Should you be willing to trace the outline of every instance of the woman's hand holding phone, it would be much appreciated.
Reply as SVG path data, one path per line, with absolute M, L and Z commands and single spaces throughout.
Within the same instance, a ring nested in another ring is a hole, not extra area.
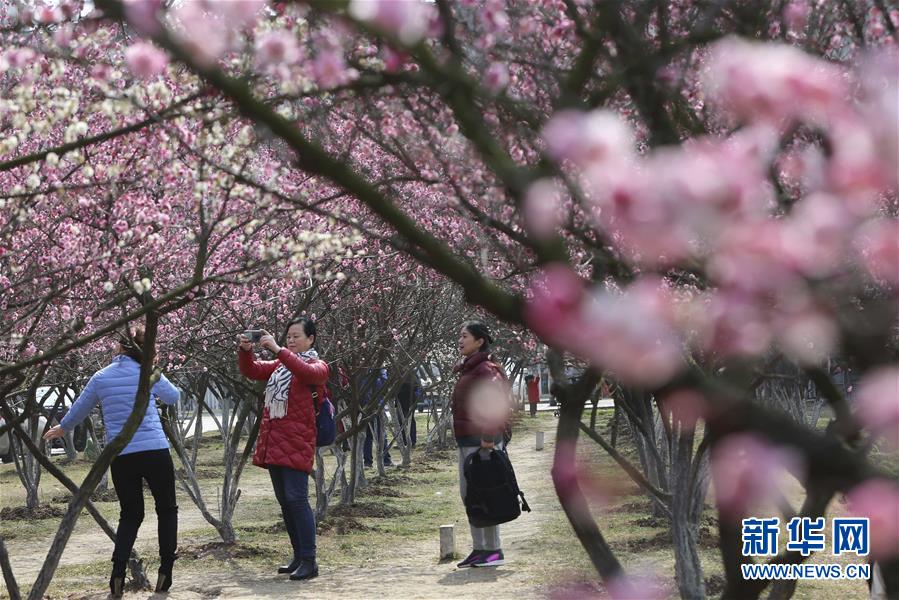
M 245 334 L 239 334 L 238 339 L 239 349 L 245 351 L 251 351 L 253 346 L 251 340 Z
M 263 329 L 263 334 L 259 342 L 262 347 L 267 349 L 276 354 L 280 353 L 281 347 L 277 343 L 274 338 L 271 334 L 264 330 Z

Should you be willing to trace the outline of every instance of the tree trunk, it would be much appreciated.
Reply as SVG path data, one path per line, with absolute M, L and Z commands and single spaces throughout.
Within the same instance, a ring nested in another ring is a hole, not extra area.
M 576 477 L 572 476 L 576 459 L 576 447 L 583 410 L 587 395 L 598 379 L 595 374 L 589 371 L 570 394 L 571 386 L 566 384 L 561 386 L 562 402 L 556 440 L 556 447 L 552 472 L 554 486 L 561 504 L 579 540 L 590 558 L 593 565 L 606 584 L 621 577 L 624 573 L 620 563 L 603 537 L 591 513 L 589 505 Z M 561 373 L 561 359 L 554 374 Z
M 11 600 L 21 600 L 21 593 L 16 580 L 9 560 L 9 556 L 2 536 L 0 536 L 0 568 L 2 571 L 7 591 Z
M 692 477 L 694 428 L 683 430 L 676 426 L 675 431 L 679 433 L 672 445 L 672 516 L 671 523 L 675 557 L 675 571 L 680 597 L 701 600 L 705 599 L 705 587 L 701 564 L 697 548 L 698 536 L 698 526 L 690 520 L 693 494 Z

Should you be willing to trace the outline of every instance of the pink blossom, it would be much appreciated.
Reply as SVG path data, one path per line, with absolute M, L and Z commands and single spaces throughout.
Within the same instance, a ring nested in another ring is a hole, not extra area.
M 129 226 L 128 222 L 123 219 L 119 219 L 113 224 L 112 228 L 116 233 L 121 234 L 127 230 L 128 230 Z
M 854 241 L 854 245 L 863 265 L 874 279 L 886 283 L 895 287 L 899 287 L 899 219 L 879 219 L 870 222 L 858 230 Z
M 595 366 L 611 371 L 618 378 L 627 383 L 650 388 L 658 386 L 667 381 L 683 367 L 683 344 L 674 328 L 670 297 L 659 279 L 642 276 L 620 293 L 609 291 L 598 292 L 584 308 L 582 315 L 582 332 L 572 340 L 572 351 L 591 362 Z
M 889 184 L 895 188 L 899 175 L 895 166 L 899 161 L 899 113 L 896 109 L 896 100 L 899 95 L 899 50 L 895 48 L 868 55 L 862 63 L 857 79 L 862 91 L 860 107 L 863 122 L 869 127 L 884 164 L 894 166 L 887 173 L 892 176 Z M 899 22 L 899 11 L 893 11 L 893 14 Z
M 181 3 L 174 13 L 174 20 L 177 25 L 176 36 L 182 45 L 198 63 L 204 66 L 210 66 L 226 52 L 233 42 L 234 29 L 230 28 L 227 23 L 220 18 L 216 9 L 219 5 L 211 6 L 204 0 L 192 0 Z M 225 2 L 220 6 L 239 5 L 244 2 Z M 223 15 L 230 15 L 229 9 L 224 11 Z M 253 0 L 249 4 L 256 4 Z
M 382 58 L 384 61 L 386 71 L 392 73 L 398 72 L 408 61 L 409 55 L 386 44 L 382 50 Z
M 480 19 L 487 32 L 491 34 L 500 34 L 506 31 L 509 27 L 509 18 L 503 7 L 503 3 L 494 0 L 489 2 L 480 12 Z
M 91 77 L 99 81 L 105 81 L 109 80 L 112 75 L 112 68 L 107 64 L 102 63 L 98 63 L 93 65 L 91 69 Z
M 37 55 L 33 49 L 25 47 L 27 48 L 18 48 L 9 50 L 4 54 L 4 58 L 10 67 L 17 68 L 23 67 L 33 62 Z
M 772 220 L 759 221 L 733 225 L 722 231 L 716 253 L 710 257 L 708 271 L 712 278 L 723 286 L 749 293 L 776 293 L 781 290 L 801 287 L 801 280 L 797 268 L 786 247 L 784 223 Z
M 72 26 L 69 24 L 62 25 L 57 28 L 53 35 L 54 42 L 61 48 L 68 48 L 72 42 L 74 34 Z
M 430 15 L 429 8 L 422 2 L 418 0 L 351 0 L 348 9 L 350 15 L 360 21 L 368 22 L 388 34 L 394 36 L 404 45 L 413 45 L 423 38 L 428 28 Z
M 546 238 L 554 234 L 562 223 L 560 192 L 559 187 L 550 179 L 540 179 L 532 184 L 528 189 L 523 200 L 523 216 L 527 227 L 537 238 Z
M 166 53 L 151 44 L 147 42 L 137 42 L 128 48 L 125 53 L 125 58 L 130 69 L 135 76 L 146 79 L 158 75 L 164 71 L 168 63 L 168 57 Z
M 320 87 L 328 89 L 347 84 L 355 78 L 356 74 L 355 69 L 348 68 L 342 53 L 339 49 L 320 51 L 313 62 L 313 74 Z
M 601 509 L 610 505 L 616 496 L 620 496 L 622 492 L 621 486 L 618 482 L 602 478 L 578 461 L 576 442 L 564 441 L 557 444 L 552 471 L 553 484 L 559 497 L 571 497 L 575 494 L 583 494 L 584 498 L 596 505 Z M 576 508 L 585 511 L 589 510 L 588 505 L 582 504 Z
M 869 126 L 857 119 L 842 119 L 832 125 L 832 153 L 828 173 L 830 185 L 834 191 L 845 198 L 846 206 L 858 215 L 868 216 L 878 209 L 880 194 L 888 189 L 895 178 L 895 164 L 889 165 L 884 162 L 880 148 Z
M 684 216 L 681 212 L 682 208 L 673 194 L 659 192 L 657 181 L 649 176 L 646 167 L 640 164 L 627 163 L 614 167 L 592 170 L 589 180 L 593 194 L 588 198 L 593 204 L 591 215 L 629 259 L 640 264 L 656 265 L 675 264 L 690 254 L 689 240 L 691 232 L 680 227 L 679 223 Z
M 525 318 L 530 328 L 539 336 L 550 343 L 565 343 L 569 336 L 579 329 L 579 312 L 584 295 L 584 282 L 567 265 L 553 264 L 544 269 L 534 280 L 529 288 L 531 296 L 525 307 Z
M 563 584 L 554 586 L 548 597 L 549 600 L 597 600 L 604 597 L 599 591 L 596 583 L 583 581 L 571 583 L 567 582 Z
M 785 300 L 792 306 L 782 307 L 780 313 L 772 325 L 779 342 L 786 355 L 805 365 L 814 365 L 826 360 L 836 349 L 839 331 L 832 315 L 804 300 L 801 294 L 788 294 Z
M 478 423 L 482 423 L 485 430 L 501 431 L 510 417 L 512 407 L 508 384 L 500 380 L 488 380 L 477 383 L 471 390 L 471 415 Z
M 860 384 L 856 399 L 856 407 L 859 421 L 875 435 L 882 435 L 887 442 L 899 450 L 899 366 L 881 367 L 867 374 Z
M 647 159 L 589 172 L 588 177 L 593 194 L 590 198 L 599 209 L 594 215 L 604 229 L 619 235 L 623 246 L 637 262 L 654 266 L 672 264 L 691 256 L 701 256 L 710 252 L 727 223 L 752 222 L 764 219 L 772 202 L 771 194 L 765 184 L 765 166 L 775 139 L 763 128 L 753 128 L 723 142 L 715 139 L 701 139 L 682 148 L 657 150 Z
M 613 112 L 600 109 L 589 113 L 573 110 L 565 110 L 555 113 L 543 129 L 542 136 L 547 148 L 547 154 L 556 161 L 570 160 L 582 168 L 591 167 L 600 168 L 621 163 L 633 156 L 633 136 L 630 127 Z
M 36 21 L 41 24 L 46 25 L 58 22 L 62 17 L 61 13 L 53 7 L 47 6 L 41 6 L 36 13 Z
M 802 460 L 794 451 L 772 445 L 758 435 L 750 433 L 737 433 L 725 437 L 714 446 L 711 455 L 711 472 L 715 487 L 715 496 L 722 515 L 731 519 L 739 519 L 763 504 L 769 502 L 775 498 L 779 489 L 779 478 L 785 471 L 797 477 L 803 472 Z
M 810 190 L 821 190 L 825 181 L 825 160 L 820 148 L 813 146 L 808 146 L 804 148 L 791 150 L 781 155 L 777 160 L 782 175 L 791 185 L 801 185 Z
M 499 62 L 493 62 L 487 69 L 484 76 L 484 86 L 492 93 L 497 94 L 504 90 L 509 85 L 510 77 L 507 66 L 503 63 Z
M 268 0 L 244 0 L 225 2 L 214 2 L 208 0 L 211 8 L 222 16 L 226 26 L 232 27 L 240 29 L 253 26 L 257 21 L 261 13 L 268 4 Z
M 551 265 L 531 285 L 532 296 L 525 308 L 525 317 L 530 328 L 547 342 L 568 350 L 599 368 L 612 371 L 621 381 L 653 388 L 671 378 L 682 366 L 682 343 L 674 330 L 669 297 L 657 279 L 642 277 L 622 292 L 603 291 L 588 297 L 584 292 L 583 283 L 569 268 L 559 265 Z
M 800 31 L 804 29 L 806 25 L 810 11 L 810 8 L 807 0 L 792 0 L 783 8 L 783 18 L 786 25 L 790 30 L 796 31 Z
M 820 277 L 832 274 L 843 266 L 851 230 L 856 220 L 840 199 L 828 194 L 816 193 L 802 199 L 794 207 L 785 227 L 783 240 L 786 251 L 801 271 L 806 275 L 812 277 Z
M 870 521 L 870 555 L 876 559 L 886 559 L 895 556 L 899 553 L 899 508 L 899 491 L 894 483 L 881 479 L 871 479 L 851 489 L 847 495 L 850 514 L 860 517 L 867 517 Z
M 158 18 L 161 11 L 164 5 L 164 0 L 125 0 L 123 7 L 126 20 L 133 26 L 138 33 L 145 36 L 155 36 L 163 30 Z
M 813 57 L 794 47 L 769 43 L 748 42 L 735 37 L 730 37 L 714 44 L 704 87 L 722 110 L 742 120 L 760 120 L 778 122 L 784 119 L 798 119 L 822 124 L 827 116 L 845 110 L 848 94 L 839 69 L 827 62 Z
M 58 7 L 63 19 L 72 19 L 77 13 L 81 6 L 77 6 L 72 2 L 64 1 L 60 3 Z
M 255 50 L 257 62 L 263 66 L 282 64 L 291 65 L 301 60 L 302 52 L 294 34 L 283 30 L 266 32 L 256 40 Z
M 650 577 L 637 577 L 619 576 L 609 581 L 607 587 L 610 597 L 616 600 L 662 600 L 669 597 L 662 582 L 658 578 Z
M 426 32 L 426 36 L 430 38 L 434 38 L 442 34 L 444 30 L 444 23 L 440 16 L 438 11 L 434 10 L 429 10 L 428 15 Z
M 704 418 L 708 410 L 708 401 L 702 394 L 694 390 L 686 389 L 679 389 L 660 398 L 663 409 L 672 415 L 675 422 L 679 422 L 683 430 L 693 430 L 700 419 Z

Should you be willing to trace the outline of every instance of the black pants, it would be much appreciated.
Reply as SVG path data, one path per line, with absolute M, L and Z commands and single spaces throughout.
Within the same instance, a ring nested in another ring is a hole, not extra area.
M 417 425 L 414 416 L 414 409 L 404 414 L 406 415 L 400 417 L 402 418 L 401 425 L 402 427 L 401 432 L 404 445 L 415 446 L 417 442 Z M 408 441 L 406 435 L 406 428 L 407 419 L 411 419 L 410 430 Z
M 367 428 L 363 446 L 363 454 L 364 464 L 369 466 L 373 464 L 373 459 L 374 455 L 373 448 L 373 442 L 375 437 L 381 438 L 382 416 L 378 415 L 373 421 L 370 421 Z M 388 448 L 389 445 L 385 436 L 383 444 L 383 463 L 391 466 L 392 462 Z
M 111 464 L 112 481 L 120 503 L 120 516 L 113 555 L 113 561 L 125 562 L 129 557 L 144 516 L 144 504 L 143 483 L 145 479 L 154 498 L 158 522 L 159 555 L 163 565 L 172 563 L 175 558 L 177 539 L 177 526 L 178 522 L 173 463 L 168 449 L 161 449 L 131 453 L 116 457 Z

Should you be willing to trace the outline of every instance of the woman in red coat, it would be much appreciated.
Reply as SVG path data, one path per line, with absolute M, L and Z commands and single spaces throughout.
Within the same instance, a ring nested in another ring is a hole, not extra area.
M 294 553 L 293 561 L 277 569 L 279 573 L 289 573 L 292 580 L 309 579 L 318 575 L 316 559 L 316 533 L 314 515 L 308 500 L 308 481 L 313 465 L 317 437 L 316 414 L 318 407 L 313 405 L 312 388 L 325 386 L 329 375 L 328 365 L 319 359 L 313 347 L 316 335 L 316 325 L 309 317 L 301 317 L 288 324 L 285 347 L 280 347 L 272 336 L 266 333 L 259 341 L 260 345 L 274 353 L 277 360 L 261 361 L 254 359 L 251 340 L 240 335 L 238 358 L 241 373 L 250 379 L 267 381 L 262 418 L 252 464 L 268 469 Z M 324 390 L 320 390 L 317 398 L 325 398 Z
M 479 392 L 489 386 L 497 386 L 501 396 L 508 394 L 508 381 L 502 368 L 490 359 L 490 344 L 494 342 L 487 326 L 479 321 L 469 321 L 460 329 L 459 350 L 463 360 L 453 369 L 459 375 L 451 397 L 454 433 L 459 450 L 458 460 L 461 496 L 464 502 L 466 491 L 466 481 L 464 475 L 464 462 L 473 452 L 482 452 L 482 458 L 488 458 L 491 448 L 503 448 L 503 432 L 507 421 L 508 405 L 485 406 L 490 394 L 485 395 Z M 460 568 L 475 567 L 492 567 L 504 564 L 504 559 L 498 526 L 478 527 L 470 525 L 473 549 L 469 556 L 456 566 Z

